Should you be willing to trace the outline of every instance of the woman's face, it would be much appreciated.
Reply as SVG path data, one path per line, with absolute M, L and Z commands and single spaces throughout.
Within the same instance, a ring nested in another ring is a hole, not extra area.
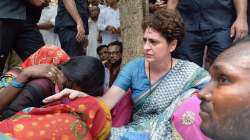
M 200 115 L 202 119 L 201 129 L 206 135 L 211 136 L 218 136 L 223 134 L 221 133 L 229 134 L 233 131 L 235 118 L 233 115 L 245 108 L 250 106 L 250 79 L 249 68 L 244 67 L 248 64 L 239 63 L 236 61 L 232 61 L 226 62 L 222 59 L 218 59 L 214 63 L 210 68 L 211 80 L 205 88 L 201 92 L 200 97 L 202 101 L 201 106 L 201 110 Z M 227 129 L 231 127 L 233 129 Z
M 144 41 L 144 53 L 145 59 L 149 62 L 159 62 L 165 59 L 169 59 L 171 55 L 171 52 L 174 51 L 175 47 L 176 47 L 176 43 L 168 43 L 166 39 L 158 32 L 152 28 L 149 27 L 145 30 L 143 39 Z

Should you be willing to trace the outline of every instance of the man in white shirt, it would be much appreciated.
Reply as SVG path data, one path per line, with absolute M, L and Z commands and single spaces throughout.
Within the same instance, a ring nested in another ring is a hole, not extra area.
M 55 19 L 57 14 L 58 2 L 57 0 L 51 0 L 51 4 L 50 2 L 49 6 L 45 7 L 42 11 L 40 19 L 38 23 L 38 26 L 43 37 L 45 44 L 51 44 L 55 45 L 59 47 L 61 46 L 60 43 L 58 35 L 55 32 L 54 34 Z
M 98 39 L 99 35 L 99 31 L 97 27 L 97 22 L 100 11 L 100 8 L 96 6 L 90 6 L 89 9 L 90 13 L 90 17 L 88 21 L 89 27 L 88 43 L 87 52 L 86 52 L 88 56 L 98 57 L 98 55 L 96 51 L 97 47 L 99 46 Z
M 117 0 L 107 0 L 108 7 L 102 10 L 101 11 L 101 12 L 98 19 L 98 28 L 101 32 L 102 40 L 102 44 L 108 45 L 110 43 L 116 41 L 121 41 L 120 28 L 120 14 Z

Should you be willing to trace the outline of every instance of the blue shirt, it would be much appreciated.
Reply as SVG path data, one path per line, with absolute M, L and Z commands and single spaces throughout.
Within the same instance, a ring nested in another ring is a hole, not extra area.
M 114 85 L 126 91 L 130 88 L 132 91 L 132 101 L 134 102 L 137 97 L 139 96 L 150 87 L 150 82 L 146 74 L 145 69 L 145 59 L 143 58 L 136 58 L 124 66 L 118 75 L 113 85 Z
M 235 19 L 235 12 L 236 14 L 234 7 L 233 0 L 180 0 L 179 4 L 178 5 L 178 9 L 180 12 L 183 18 L 185 25 L 187 31 L 195 31 L 206 30 L 224 28 L 230 28 L 232 24 Z

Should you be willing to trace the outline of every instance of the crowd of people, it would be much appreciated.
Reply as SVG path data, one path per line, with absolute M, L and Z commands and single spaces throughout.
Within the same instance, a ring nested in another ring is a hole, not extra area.
M 0 84 L 0 139 L 7 140 L 31 140 L 35 139 L 42 140 L 48 139 L 81 140 L 104 139 L 118 140 L 249 140 L 250 136 L 248 132 L 250 124 L 250 101 L 249 74 L 250 61 L 249 57 L 250 49 L 250 38 L 248 35 L 248 0 L 211 0 L 207 1 L 197 0 L 193 1 L 183 0 L 149 0 L 149 14 L 145 17 L 141 26 L 143 30 L 143 57 L 135 58 L 123 66 L 122 63 L 123 45 L 121 37 L 119 0 L 101 0 L 31 0 L 24 1 L 16 0 L 0 0 L 0 71 L 1 75 Z M 22 60 L 18 66 L 4 71 L 8 55 L 14 51 Z

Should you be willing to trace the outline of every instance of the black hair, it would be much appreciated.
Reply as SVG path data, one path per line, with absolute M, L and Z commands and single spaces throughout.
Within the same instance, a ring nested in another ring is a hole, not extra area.
M 100 55 L 100 51 L 104 48 L 107 48 L 109 46 L 105 45 L 101 45 L 97 47 L 96 51 L 98 55 Z
M 104 86 L 104 81 L 105 73 L 103 63 L 102 65 L 101 61 L 94 57 L 88 56 L 79 56 L 75 57 L 72 57 L 69 61 L 65 63 L 58 67 L 62 70 L 62 71 L 67 79 L 71 81 L 81 88 L 81 91 L 93 96 L 100 96 L 103 94 Z
M 100 13 L 100 8 L 97 6 L 91 6 L 88 8 L 96 8 Z
M 113 41 L 115 42 L 110 42 L 112 43 L 108 44 L 108 47 L 116 45 L 120 47 L 120 51 L 122 54 L 123 50 L 123 46 L 121 42 L 119 41 Z
M 150 28 L 152 28 L 158 32 L 169 42 L 174 41 L 172 40 L 177 40 L 177 48 L 181 44 L 185 34 L 185 30 L 184 23 L 180 14 L 177 10 L 170 10 L 162 9 L 158 9 L 153 13 L 146 16 L 144 22 L 142 23 L 142 27 L 144 31 L 149 27 Z

